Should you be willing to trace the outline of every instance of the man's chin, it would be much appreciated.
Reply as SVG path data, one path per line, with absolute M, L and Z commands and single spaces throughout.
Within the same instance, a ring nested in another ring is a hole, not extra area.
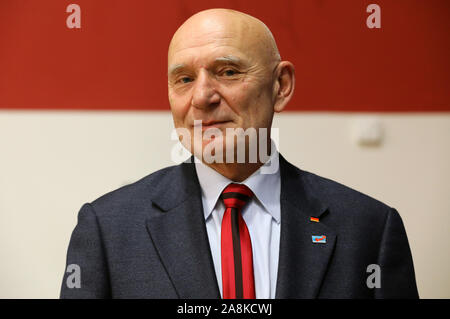
M 200 159 L 204 162 L 208 164 L 217 163 L 226 163 L 226 158 L 227 146 L 224 141 L 223 137 L 213 137 L 206 139 L 202 139 L 201 142 L 194 143 L 193 151 L 193 155 Z M 234 145 L 228 146 L 234 148 Z

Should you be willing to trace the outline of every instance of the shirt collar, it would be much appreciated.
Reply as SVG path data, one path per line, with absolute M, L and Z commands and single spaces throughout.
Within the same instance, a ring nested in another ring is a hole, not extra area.
M 244 181 L 240 184 L 244 184 L 251 189 L 266 211 L 274 218 L 277 223 L 280 223 L 280 197 L 281 181 L 279 167 L 279 154 L 273 142 L 272 143 L 272 153 L 268 161 Z M 222 192 L 229 183 L 233 183 L 233 181 L 227 178 L 195 158 L 194 162 L 202 192 L 202 200 L 204 207 L 204 214 L 205 220 L 210 216 Z

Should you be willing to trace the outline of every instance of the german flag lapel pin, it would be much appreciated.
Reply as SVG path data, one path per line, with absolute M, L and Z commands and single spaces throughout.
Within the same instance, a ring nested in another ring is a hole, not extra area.
M 317 222 L 318 223 L 319 222 L 319 218 L 311 216 L 310 219 L 311 222 Z

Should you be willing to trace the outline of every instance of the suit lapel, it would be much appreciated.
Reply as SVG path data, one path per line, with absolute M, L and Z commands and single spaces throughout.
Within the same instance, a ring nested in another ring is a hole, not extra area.
M 276 294 L 276 298 L 314 298 L 318 295 L 320 287 L 334 249 L 336 240 L 336 234 L 322 222 L 311 222 L 309 217 L 322 217 L 327 210 L 327 205 L 313 197 L 301 171 L 293 166 L 280 155 L 281 193 L 281 227 L 279 261 Z M 326 236 L 326 243 L 312 243 L 312 235 Z
M 159 185 L 161 192 L 154 197 L 153 204 L 159 212 L 151 214 L 147 221 L 147 229 L 170 278 L 180 298 L 221 298 L 215 274 L 205 223 L 201 199 L 201 192 L 194 165 L 184 163 L 175 168 L 180 170 L 176 175 L 166 179 L 168 185 Z

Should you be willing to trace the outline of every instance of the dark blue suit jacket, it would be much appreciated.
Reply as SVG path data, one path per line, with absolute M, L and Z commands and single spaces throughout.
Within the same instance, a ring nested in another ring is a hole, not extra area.
M 185 163 L 160 170 L 138 181 L 107 194 L 80 209 L 77 225 L 73 232 L 67 254 L 67 265 L 74 264 L 81 266 L 81 288 L 69 288 L 66 283 L 71 272 L 66 272 L 62 281 L 61 298 L 220 298 L 204 218 L 200 188 L 194 164 Z M 279 264 L 276 292 L 276 298 L 418 298 L 411 253 L 402 220 L 396 210 L 374 199 L 333 181 L 296 168 L 280 156 L 281 190 L 281 228 Z M 371 273 L 366 271 L 369 264 L 380 265 L 381 288 L 369 288 L 365 282 Z M 326 243 L 316 244 L 312 242 L 312 235 L 326 235 Z M 320 218 L 320 222 L 311 222 L 311 216 Z

